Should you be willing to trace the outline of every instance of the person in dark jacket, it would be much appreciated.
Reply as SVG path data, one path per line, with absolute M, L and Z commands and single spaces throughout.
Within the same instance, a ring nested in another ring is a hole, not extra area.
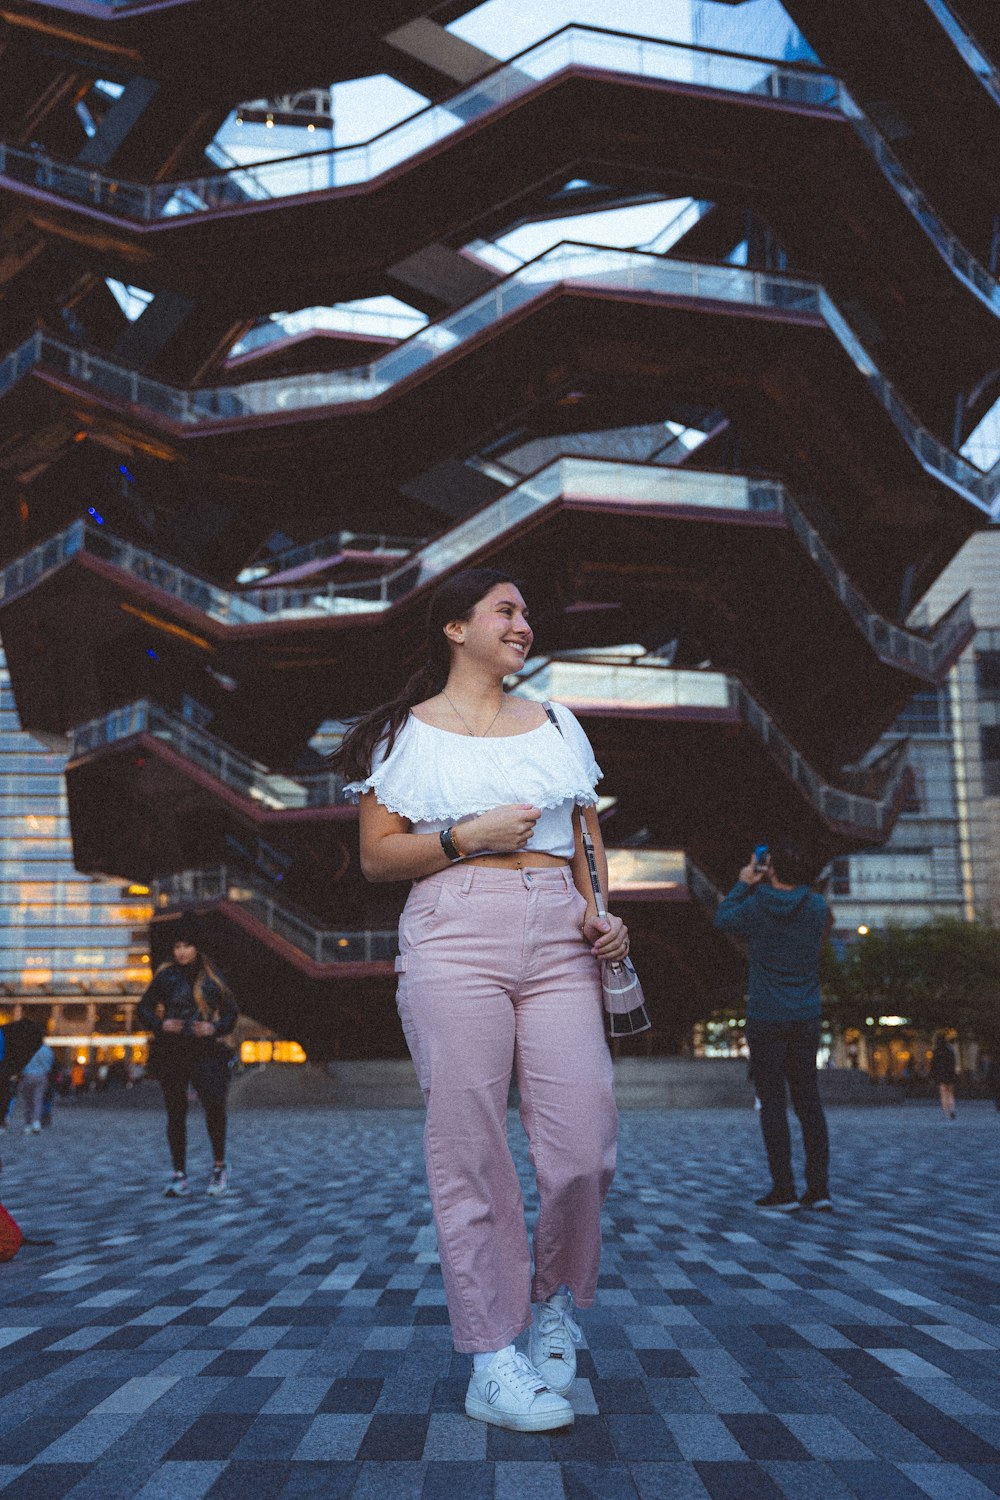
M 140 1025 L 153 1032 L 151 1071 L 160 1081 L 167 1113 L 167 1137 L 174 1173 L 164 1196 L 179 1197 L 189 1193 L 186 1166 L 188 1088 L 192 1085 L 202 1104 L 213 1154 L 213 1167 L 208 1192 L 215 1197 L 228 1189 L 226 1159 L 226 1098 L 232 1051 L 225 1041 L 234 1031 L 239 1012 L 224 980 L 210 960 L 200 951 L 198 930 L 194 919 L 186 915 L 177 922 L 173 937 L 173 961 L 159 967 L 138 1005 L 136 1015 Z
M 22 1019 L 0 1025 L 0 1119 L 5 1117 L 15 1091 L 15 1080 L 44 1042 L 44 1029 L 38 1022 Z
M 760 1103 L 760 1121 L 772 1179 L 771 1191 L 755 1201 L 759 1207 L 789 1212 L 803 1207 L 831 1211 L 828 1183 L 829 1148 L 826 1121 L 819 1096 L 816 1061 L 820 1035 L 819 955 L 833 920 L 825 899 L 809 887 L 803 857 L 792 844 L 775 843 L 749 862 L 716 912 L 716 926 L 745 940 L 750 958 L 746 1033 L 753 1081 Z M 785 1090 L 789 1093 L 802 1130 L 806 1161 L 806 1191 L 800 1199 L 795 1192 Z
M 44 1028 L 38 1023 L 24 1018 L 0 1026 L 0 1122 L 5 1122 L 16 1090 L 16 1082 L 24 1067 L 44 1043 Z
M 932 1054 L 929 1066 L 929 1077 L 937 1087 L 942 1110 L 946 1119 L 956 1120 L 955 1085 L 957 1073 L 957 1063 L 955 1051 L 949 1043 L 947 1035 L 943 1030 L 935 1034 Z

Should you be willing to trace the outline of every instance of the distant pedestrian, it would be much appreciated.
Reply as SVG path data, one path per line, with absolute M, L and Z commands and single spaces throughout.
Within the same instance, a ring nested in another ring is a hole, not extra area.
M 818 1091 L 817 1056 L 820 1038 L 819 954 L 833 921 L 825 899 L 809 887 L 804 859 L 794 845 L 776 842 L 768 848 L 759 847 L 716 912 L 716 926 L 745 939 L 749 952 L 749 977 L 746 1033 L 752 1079 L 760 1104 L 761 1126 L 772 1179 L 772 1189 L 756 1201 L 758 1207 L 791 1213 L 801 1207 L 831 1211 L 828 1183 L 829 1144 L 826 1122 Z M 788 1091 L 801 1126 L 806 1160 L 806 1192 L 798 1199 L 795 1190 L 787 1112 Z
M 43 1043 L 22 1068 L 19 1089 L 25 1121 L 24 1127 L 25 1133 L 40 1134 L 42 1129 L 42 1116 L 44 1099 L 50 1076 L 55 1064 L 55 1056 L 50 1047 Z
M 163 1194 L 169 1197 L 184 1197 L 189 1191 L 186 1169 L 188 1089 L 192 1087 L 202 1104 L 213 1154 L 213 1168 L 207 1192 L 215 1197 L 229 1188 L 225 1155 L 227 1122 L 226 1099 L 232 1051 L 224 1039 L 232 1034 L 238 1018 L 238 1010 L 225 982 L 210 959 L 200 951 L 198 928 L 194 919 L 186 915 L 177 922 L 173 936 L 173 960 L 159 967 L 136 1009 L 138 1024 L 154 1033 L 151 1070 L 161 1084 L 167 1115 L 167 1135 L 174 1173 Z
M 940 1104 L 946 1119 L 956 1120 L 955 1084 L 957 1073 L 957 1063 L 955 1051 L 949 1042 L 946 1031 L 940 1031 L 935 1034 L 932 1054 L 927 1075 L 937 1087 Z
M 0 1118 L 6 1118 L 15 1090 L 15 1081 L 21 1074 L 25 1066 L 43 1044 L 44 1034 L 41 1024 L 25 1019 L 19 1019 L 0 1026 Z

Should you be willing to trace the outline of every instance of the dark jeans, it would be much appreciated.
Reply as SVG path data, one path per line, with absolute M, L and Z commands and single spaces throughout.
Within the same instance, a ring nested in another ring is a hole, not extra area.
M 788 1124 L 786 1086 L 801 1127 L 806 1161 L 806 1189 L 811 1195 L 826 1196 L 828 1189 L 829 1142 L 825 1117 L 819 1096 L 816 1057 L 820 1036 L 820 1021 L 814 1019 L 788 1022 L 747 1021 L 746 1031 L 753 1083 L 761 1105 L 761 1125 L 774 1188 L 781 1193 L 794 1194 L 790 1133 Z
M 161 1085 L 167 1114 L 167 1139 L 175 1172 L 186 1170 L 188 1087 L 193 1086 L 203 1107 L 207 1129 L 215 1162 L 225 1161 L 226 1133 L 226 1098 L 231 1054 L 225 1046 L 210 1040 L 161 1038 L 156 1043 L 155 1072 Z

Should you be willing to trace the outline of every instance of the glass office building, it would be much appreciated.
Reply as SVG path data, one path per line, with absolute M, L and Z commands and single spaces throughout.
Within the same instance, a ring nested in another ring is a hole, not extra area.
M 892 921 L 913 925 L 936 915 L 983 916 L 1000 922 L 1000 527 L 973 536 L 924 599 L 922 608 L 933 617 L 970 591 L 977 633 L 938 691 L 918 693 L 882 741 L 882 747 L 906 737 L 914 776 L 913 793 L 883 849 L 834 860 L 831 892 L 838 930 L 847 935 L 860 926 L 878 927 Z
M 971 590 L 973 616 L 978 627 L 977 635 L 949 676 L 949 701 L 953 724 L 956 799 L 961 835 L 963 905 L 967 916 L 983 915 L 1000 922 L 1000 528 L 994 527 L 973 536 L 930 591 L 926 602 L 931 611 Z
M 22 1014 L 44 1015 L 54 1035 L 114 1034 L 130 1029 L 135 1000 L 151 977 L 147 927 L 152 910 L 146 888 L 82 875 L 74 868 L 63 772 L 66 760 L 20 728 L 4 657 L 0 652 L 0 1013 L 6 1020 Z
M 956 790 L 954 728 L 949 691 L 945 688 L 916 695 L 881 742 L 880 751 L 906 738 L 914 787 L 884 848 L 834 859 L 830 892 L 838 932 L 847 936 L 859 928 L 883 926 L 892 921 L 912 925 L 938 915 L 961 915 L 964 909 L 961 879 L 961 831 Z

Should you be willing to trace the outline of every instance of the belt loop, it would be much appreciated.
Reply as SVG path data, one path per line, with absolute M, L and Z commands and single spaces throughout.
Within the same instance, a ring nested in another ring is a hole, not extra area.
M 475 866 L 467 865 L 465 869 L 461 889 L 463 895 L 467 895 L 472 887 L 475 875 Z
M 562 871 L 565 889 L 570 892 L 574 889 L 574 883 L 571 870 L 568 865 L 563 865 Z

